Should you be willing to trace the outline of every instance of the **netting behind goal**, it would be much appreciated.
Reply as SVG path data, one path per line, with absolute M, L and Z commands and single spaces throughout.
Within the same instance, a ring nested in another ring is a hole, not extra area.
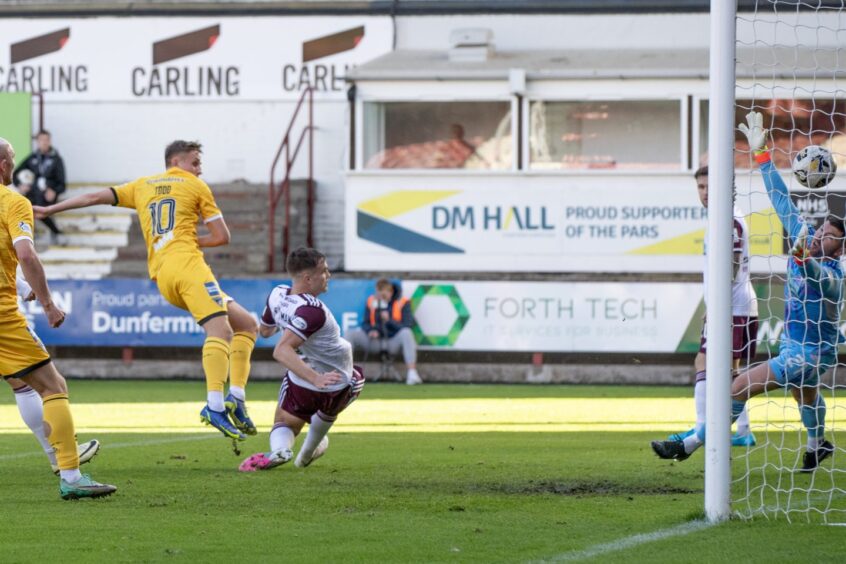
M 819 227 L 830 213 L 844 218 L 846 207 L 846 11 L 844 2 L 759 0 L 754 11 L 737 12 L 736 123 L 742 122 L 750 109 L 761 112 L 771 135 L 772 158 L 801 213 L 814 225 Z M 789 389 L 777 388 L 752 399 L 748 404 L 751 426 L 758 443 L 751 448 L 732 448 L 732 510 L 743 518 L 761 517 L 833 523 L 846 523 L 846 367 L 838 366 L 823 375 L 820 390 L 826 400 L 825 438 L 833 443 L 836 451 L 813 473 L 798 473 L 806 447 L 806 434 L 797 405 Z M 779 343 L 783 330 L 788 245 L 744 136 L 737 131 L 735 150 L 737 177 L 737 204 L 745 215 L 750 228 L 751 268 L 759 302 L 758 362 L 765 362 L 779 354 Z M 826 188 L 807 190 L 797 182 L 791 171 L 791 160 L 803 147 L 818 144 L 831 150 L 841 171 Z

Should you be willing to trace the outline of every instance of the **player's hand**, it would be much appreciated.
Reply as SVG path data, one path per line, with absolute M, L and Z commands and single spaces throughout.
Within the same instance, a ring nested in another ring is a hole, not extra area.
M 36 296 L 35 297 L 35 292 L 31 290 L 29 294 L 25 297 L 23 299 L 24 302 L 29 302 L 35 300 Z
M 319 388 L 325 388 L 342 382 L 343 378 L 341 374 L 337 372 L 332 371 L 327 373 L 319 374 L 317 380 L 313 383 Z
M 760 152 L 766 150 L 768 130 L 763 128 L 763 115 L 759 112 L 751 111 L 746 115 L 747 124 L 740 123 L 737 128 L 745 135 L 748 141 L 749 147 L 752 152 Z
M 32 209 L 33 209 L 34 217 L 37 219 L 44 219 L 50 216 L 50 214 L 47 207 L 39 206 L 33 206 Z
M 808 228 L 806 223 L 803 222 L 801 228 L 794 241 L 792 248 L 790 249 L 790 253 L 793 258 L 795 263 L 801 265 L 810 257 L 810 253 L 807 247 Z
M 44 312 L 49 324 L 53 328 L 58 328 L 64 321 L 67 314 L 52 302 L 45 306 L 43 306 Z
M 380 336 L 379 332 L 375 330 L 371 330 L 368 334 L 369 338 L 373 340 L 375 340 L 379 338 Z

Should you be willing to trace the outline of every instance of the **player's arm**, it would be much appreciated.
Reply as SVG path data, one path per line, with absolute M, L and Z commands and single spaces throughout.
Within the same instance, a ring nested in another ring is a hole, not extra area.
M 297 352 L 297 348 L 304 343 L 304 339 L 289 330 L 286 330 L 274 349 L 273 357 L 288 369 L 298 376 L 305 379 L 315 386 L 321 388 L 342 382 L 342 378 L 340 374 L 336 372 L 330 372 L 322 374 L 317 372 L 302 360 Z
M 222 215 L 221 215 L 206 221 L 205 225 L 210 233 L 198 237 L 198 242 L 200 247 L 214 247 L 226 245 L 230 242 L 230 232 Z
M 199 199 L 199 208 L 200 214 L 209 232 L 208 234 L 198 237 L 198 242 L 200 247 L 215 247 L 225 245 L 230 242 L 230 233 L 220 209 L 217 205 L 210 188 L 206 183 L 199 179 L 196 179 Z
M 273 316 L 269 304 L 270 296 L 268 296 L 267 302 L 260 318 L 259 333 L 262 338 L 267 338 L 272 336 L 277 333 L 279 329 Z
M 16 292 L 19 297 L 25 301 L 31 301 L 35 299 L 35 294 L 32 288 L 23 276 L 16 276 Z
M 747 124 L 742 123 L 738 125 L 738 129 L 746 136 L 751 150 L 760 169 L 768 195 L 782 223 L 787 231 L 791 243 L 795 241 L 804 224 L 801 214 L 790 198 L 788 189 L 771 160 L 770 151 L 767 146 L 768 130 L 763 127 L 763 115 L 759 112 L 751 111 L 746 116 Z
M 807 238 L 807 229 L 803 228 L 790 251 L 794 262 L 801 268 L 801 272 L 808 287 L 820 293 L 825 298 L 839 303 L 842 293 L 843 280 L 841 275 L 833 269 L 822 264 L 818 259 L 811 256 L 805 245 Z
M 66 314 L 53 302 L 42 265 L 34 247 L 32 240 L 25 238 L 19 238 L 14 244 L 15 251 L 24 276 L 42 307 L 51 327 L 59 327 L 63 322 Z
M 42 219 L 64 211 L 98 205 L 115 205 L 117 201 L 115 193 L 111 187 L 100 191 L 79 195 L 46 207 L 37 206 L 33 206 L 33 211 L 36 218 Z

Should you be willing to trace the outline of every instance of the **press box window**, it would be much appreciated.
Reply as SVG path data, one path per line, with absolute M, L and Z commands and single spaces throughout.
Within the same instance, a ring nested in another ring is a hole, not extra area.
M 681 166 L 681 140 L 680 100 L 633 101 L 534 101 L 530 103 L 529 129 L 530 168 L 543 170 L 594 169 L 633 170 L 679 170 Z
M 511 106 L 509 102 L 484 101 L 458 102 L 377 102 L 364 104 L 364 167 L 368 169 L 452 169 L 507 170 L 512 168 Z

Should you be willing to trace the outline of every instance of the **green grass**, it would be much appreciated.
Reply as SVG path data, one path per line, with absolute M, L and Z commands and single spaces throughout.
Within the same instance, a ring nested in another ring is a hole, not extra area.
M 815 513 L 807 524 L 804 513 L 794 513 L 792 525 L 783 517 L 732 522 L 601 554 L 592 551 L 599 545 L 675 527 L 701 517 L 703 502 L 703 454 L 674 465 L 654 458 L 647 441 L 663 436 L 694 408 L 687 388 L 427 385 L 415 388 L 388 384 L 370 385 L 333 430 L 328 455 L 304 471 L 290 464 L 266 473 L 240 474 L 228 442 L 194 423 L 205 390 L 198 382 L 70 382 L 81 440 L 92 437 L 89 429 L 121 425 L 126 432 L 96 432 L 104 446 L 100 455 L 83 470 L 120 488 L 110 499 L 61 502 L 56 483 L 33 439 L 22 430 L 9 393 L 0 398 L 0 472 L 4 493 L 0 507 L 5 522 L 0 532 L 1 562 L 138 562 L 220 560 L 279 562 L 518 562 L 572 558 L 600 562 L 742 561 L 749 562 L 841 561 L 846 528 L 821 525 Z M 246 443 L 245 453 L 266 449 L 268 423 L 277 385 L 256 382 L 248 391 L 260 434 Z M 652 423 L 653 429 L 615 423 L 621 404 Z M 753 466 L 774 452 L 770 446 L 752 452 Z M 817 487 L 828 477 L 844 487 L 842 474 L 817 473 Z M 596 421 L 616 425 L 613 431 L 593 431 Z M 784 435 L 787 446 L 797 446 L 796 432 Z M 788 476 L 805 489 L 812 478 Z M 744 458 L 736 457 L 735 476 L 743 472 Z M 541 431 L 510 431 L 526 423 Z M 774 483 L 778 471 L 767 469 L 767 483 Z M 846 509 L 844 498 L 833 498 L 835 508 Z M 156 420 L 147 426 L 143 413 L 154 413 Z M 182 430 L 163 433 L 156 425 Z

